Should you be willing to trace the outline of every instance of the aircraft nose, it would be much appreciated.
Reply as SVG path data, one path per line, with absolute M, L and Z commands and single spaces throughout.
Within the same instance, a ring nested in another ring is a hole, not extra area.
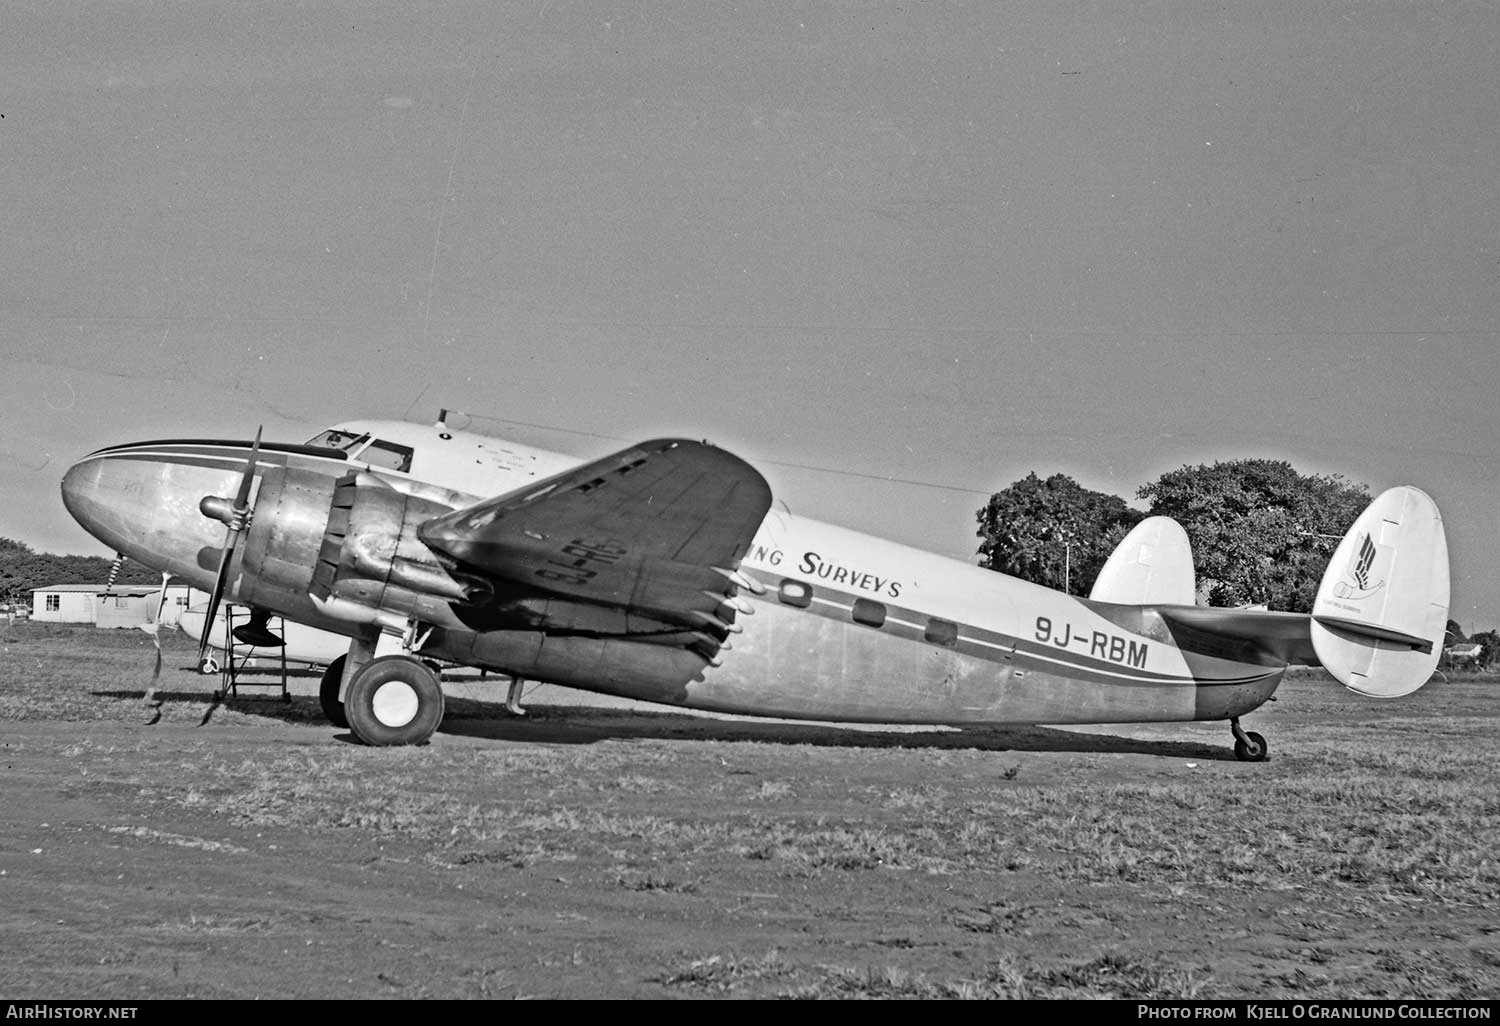
M 239 475 L 232 469 L 203 466 L 201 462 L 160 445 L 139 444 L 102 450 L 79 461 L 65 473 L 61 485 L 63 504 L 79 524 L 108 547 L 155 569 L 164 570 L 194 580 L 204 574 L 197 557 L 202 548 L 222 546 L 223 527 L 202 514 L 198 504 L 205 495 L 233 494 Z
M 85 460 L 75 464 L 67 471 L 62 480 L 61 489 L 64 506 L 77 522 L 96 537 L 100 537 L 100 529 L 104 521 L 103 494 L 106 490 L 101 481 L 101 462 L 97 460 Z

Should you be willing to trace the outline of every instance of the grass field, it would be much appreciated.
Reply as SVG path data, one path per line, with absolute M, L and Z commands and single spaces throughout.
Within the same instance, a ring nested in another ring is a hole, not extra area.
M 0 994 L 37 997 L 80 982 L 68 965 L 99 964 L 81 983 L 90 994 L 181 996 L 712 996 L 1497 998 L 1500 985 L 1500 773 L 1494 756 L 1500 685 L 1490 678 L 1438 679 L 1405 701 L 1365 701 L 1315 672 L 1295 673 L 1246 725 L 1267 735 L 1273 759 L 1260 765 L 1234 762 L 1225 724 L 966 731 L 865 728 L 697 717 L 539 687 L 523 721 L 503 715 L 503 685 L 452 684 L 444 729 L 421 749 L 367 749 L 320 721 L 312 676 L 293 677 L 291 700 L 235 700 L 215 709 L 182 636 L 168 633 L 158 723 L 141 702 L 155 654 L 145 634 L 23 624 L 0 632 L 0 722 L 6 791 L 0 861 Z M 140 886 L 99 889 L 98 874 L 115 859 Z M 303 877 L 301 907 L 265 898 Z M 180 901 L 147 883 L 153 870 L 172 880 Z M 71 852 L 39 870 L 34 849 Z M 318 957 L 284 955 L 291 938 Z

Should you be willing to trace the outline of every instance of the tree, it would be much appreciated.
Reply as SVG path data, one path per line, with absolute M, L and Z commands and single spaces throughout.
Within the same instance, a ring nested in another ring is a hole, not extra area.
M 1259 604 L 1285 611 L 1310 612 L 1320 579 L 1340 539 L 1371 499 L 1367 488 L 1336 476 L 1301 475 L 1286 461 L 1250 459 L 1179 468 L 1138 490 L 1139 498 L 1150 500 L 1150 514 L 1171 516 L 1182 524 L 1189 537 L 1200 582 L 1209 586 L 1209 604 L 1224 606 Z
M 58 584 L 105 584 L 112 561 L 105 557 L 38 553 L 25 543 L 7 538 L 0 538 L 0 594 L 7 603 L 26 603 L 31 589 Z M 125 561 L 117 578 L 117 583 L 159 583 L 160 574 L 132 561 Z
M 978 511 L 981 566 L 1074 594 L 1086 594 L 1113 548 L 1142 516 L 1128 507 L 1122 498 L 1082 487 L 1071 478 L 1059 472 L 1042 481 L 1035 472 L 992 495 L 985 507 Z
M 1479 667 L 1487 667 L 1500 657 L 1500 631 L 1492 630 L 1477 632 L 1470 638 L 1470 643 L 1476 643 L 1481 644 L 1482 648 L 1478 661 Z

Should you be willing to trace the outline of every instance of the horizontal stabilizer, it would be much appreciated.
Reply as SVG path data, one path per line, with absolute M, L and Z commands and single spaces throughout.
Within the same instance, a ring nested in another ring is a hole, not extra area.
M 1417 690 L 1429 679 L 1439 659 L 1448 615 L 1450 582 L 1446 536 L 1439 511 L 1431 498 L 1415 487 L 1401 486 L 1382 493 L 1368 507 L 1341 541 L 1322 579 L 1313 608 L 1310 630 L 1314 647 L 1324 667 L 1354 692 L 1373 697 L 1399 697 Z
M 1242 643 L 1288 664 L 1316 665 L 1319 658 L 1309 639 L 1309 618 L 1307 614 L 1255 609 L 1236 609 L 1179 605 L 1159 608 L 1160 617 L 1171 627 L 1181 626 L 1212 637 Z
M 1182 526 L 1170 517 L 1152 516 L 1142 521 L 1120 542 L 1104 565 L 1091 590 L 1090 599 L 1104 602 L 1138 605 L 1193 605 L 1195 600 L 1195 572 L 1189 540 Z

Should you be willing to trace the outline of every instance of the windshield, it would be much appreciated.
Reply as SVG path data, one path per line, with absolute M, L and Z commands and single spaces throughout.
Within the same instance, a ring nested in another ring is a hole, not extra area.
M 368 434 L 357 433 L 336 429 L 329 429 L 311 438 L 306 444 L 310 446 L 340 450 L 348 453 L 369 438 Z

